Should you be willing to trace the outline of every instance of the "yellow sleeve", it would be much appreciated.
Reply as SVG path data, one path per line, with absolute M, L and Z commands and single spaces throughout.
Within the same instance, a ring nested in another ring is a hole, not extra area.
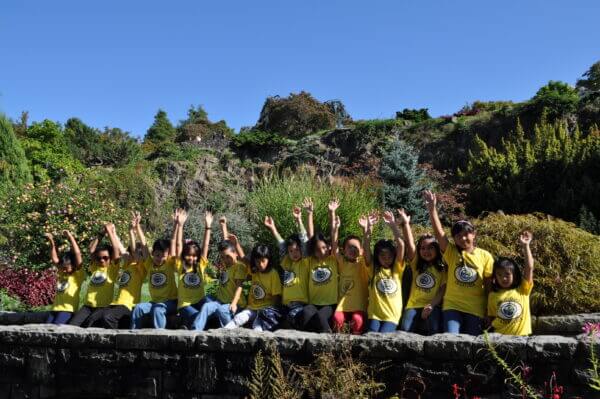
M 444 252 L 442 257 L 445 263 L 449 265 L 454 265 L 457 263 L 458 255 L 459 255 L 458 250 L 454 243 L 449 242 L 446 248 L 446 251 Z
M 290 271 L 291 267 L 291 259 L 287 256 L 289 255 L 285 255 L 281 261 L 280 265 L 284 271 Z
M 275 296 L 276 295 L 281 295 L 282 293 L 282 288 L 281 281 L 279 275 L 276 271 L 272 270 L 271 275 L 271 294 Z
M 446 270 L 443 270 L 445 271 L 441 272 L 440 286 L 447 284 L 447 282 L 448 274 Z
M 394 267 L 396 270 L 398 274 L 402 274 L 405 268 L 405 261 L 402 259 L 395 261 Z
M 245 265 L 238 263 L 234 266 L 233 273 L 233 279 L 236 280 L 246 280 L 248 275 L 247 270 Z
M 208 266 L 209 262 L 207 258 L 201 257 L 200 261 L 199 262 L 199 267 L 202 274 L 204 275 Z
M 492 255 L 488 252 L 487 251 L 485 252 L 486 256 L 483 275 L 483 276 L 487 278 L 491 277 L 493 273 L 493 269 L 494 259 Z
M 518 289 L 521 294 L 526 295 L 530 295 L 532 291 L 533 287 L 533 283 L 531 283 L 525 279 L 523 277 L 523 279 Z

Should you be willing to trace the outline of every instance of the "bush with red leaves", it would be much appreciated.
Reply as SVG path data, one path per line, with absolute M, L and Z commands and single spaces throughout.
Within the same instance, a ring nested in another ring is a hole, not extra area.
M 0 287 L 6 290 L 9 295 L 18 298 L 28 306 L 31 307 L 45 306 L 53 302 L 55 296 L 56 282 L 56 272 L 52 269 L 48 269 L 41 271 L 36 271 L 25 268 L 15 268 L 7 266 L 0 268 Z

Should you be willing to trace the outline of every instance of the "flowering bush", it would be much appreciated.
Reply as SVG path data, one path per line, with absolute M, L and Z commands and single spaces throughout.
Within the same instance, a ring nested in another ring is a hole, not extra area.
M 62 231 L 67 228 L 75 235 L 86 260 L 87 255 L 85 250 L 89 242 L 99 231 L 104 223 L 109 221 L 114 223 L 119 231 L 124 232 L 128 222 L 128 210 L 119 208 L 103 189 L 104 180 L 69 179 L 60 183 L 42 182 L 35 185 L 25 184 L 22 189 L 9 194 L 7 200 L 0 204 L 0 258 L 6 263 L 20 267 L 27 267 L 33 269 L 42 269 L 49 266 L 49 248 L 43 235 L 48 232 L 56 235 L 58 248 L 60 252 L 68 249 L 67 241 L 62 239 Z
M 26 268 L 4 267 L 0 269 L 0 289 L 4 289 L 9 296 L 17 298 L 29 307 L 43 306 L 50 303 L 54 300 L 56 283 L 56 273 L 54 269 L 48 269 L 41 271 L 30 270 Z

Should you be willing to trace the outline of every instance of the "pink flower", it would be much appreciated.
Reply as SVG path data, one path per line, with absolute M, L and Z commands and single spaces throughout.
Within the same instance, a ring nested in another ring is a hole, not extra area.
M 585 333 L 591 336 L 599 336 L 600 334 L 600 323 L 594 323 L 589 322 L 585 323 L 582 329 L 584 333 Z

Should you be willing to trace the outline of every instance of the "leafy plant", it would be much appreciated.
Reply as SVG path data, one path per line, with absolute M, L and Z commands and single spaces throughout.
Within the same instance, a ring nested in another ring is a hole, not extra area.
M 54 300 L 56 285 L 56 272 L 52 269 L 48 269 L 41 271 L 30 270 L 25 268 L 2 267 L 0 270 L 0 289 L 7 294 L 2 296 L 2 305 L 4 308 L 4 301 L 7 300 L 9 305 L 15 307 L 15 310 L 20 310 L 24 307 L 28 308 L 47 305 Z M 14 300 L 9 300 L 8 296 L 19 299 L 22 305 Z
M 17 187 L 32 180 L 28 163 L 20 143 L 13 131 L 12 125 L 4 115 L 0 114 L 0 193 L 5 191 L 9 188 Z

